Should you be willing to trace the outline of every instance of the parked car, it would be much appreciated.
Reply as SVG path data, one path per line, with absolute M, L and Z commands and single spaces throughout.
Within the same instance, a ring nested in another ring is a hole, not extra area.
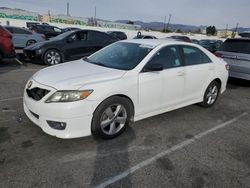
M 229 76 L 231 77 L 243 79 L 248 80 L 250 80 L 250 39 L 244 38 L 240 38 L 238 39 L 227 39 L 222 45 L 215 53 L 215 55 L 222 58 L 228 63 L 230 67 Z
M 241 32 L 243 33 L 239 33 L 239 36 L 246 38 L 244 37 L 249 38 L 250 38 L 250 32 Z
M 24 51 L 24 55 L 30 60 L 50 65 L 58 64 L 64 62 L 81 58 L 85 56 L 88 56 L 106 46 L 118 40 L 107 34 L 102 32 L 91 30 L 78 30 L 76 31 L 69 31 L 57 36 L 57 37 L 41 43 L 34 44 L 25 48 Z
M 32 32 L 24 28 L 17 27 L 11 26 L 5 26 L 5 27 L 8 31 L 12 33 L 14 46 L 16 48 L 26 48 L 24 47 L 28 46 L 37 42 L 41 42 L 45 40 L 45 35 L 34 32 Z
M 190 42 L 191 43 L 192 42 L 190 38 L 186 36 L 175 35 L 168 37 L 170 38 L 182 41 L 186 42 Z
M 71 31 L 80 30 L 79 28 L 72 27 L 68 27 L 63 29 L 62 28 L 63 32 Z
M 213 53 L 218 50 L 221 45 L 223 42 L 220 40 L 211 40 L 207 39 L 205 40 L 200 40 L 199 43 L 200 45 L 208 50 Z
M 199 44 L 200 41 L 196 39 L 191 39 L 192 43 L 197 44 Z
M 150 35 L 138 35 L 133 38 L 134 39 L 157 39 L 157 37 Z
M 43 24 L 38 24 L 40 25 L 31 25 L 29 29 L 38 33 L 43 34 L 45 35 L 46 39 L 53 38 L 51 37 L 56 37 L 58 35 L 62 34 L 64 31 L 61 29 L 57 27 Z
M 107 33 L 112 36 L 117 38 L 121 40 L 126 40 L 127 39 L 127 35 L 123 32 L 119 31 L 108 31 Z
M 219 95 L 225 91 L 228 75 L 227 65 L 224 60 L 218 58 L 203 48 L 194 44 L 175 41 L 159 40 L 131 40 L 116 42 L 86 58 L 78 60 L 73 62 L 47 68 L 38 72 L 30 78 L 25 87 L 23 102 L 26 115 L 46 133 L 61 138 L 72 138 L 86 136 L 93 134 L 104 139 L 113 138 L 121 134 L 126 128 L 130 120 L 136 121 L 179 108 L 196 103 L 200 103 L 203 107 L 210 107 L 214 105 Z
M 15 52 L 12 40 L 12 36 L 10 32 L 0 25 L 0 61 L 4 58 L 11 58 L 15 57 Z

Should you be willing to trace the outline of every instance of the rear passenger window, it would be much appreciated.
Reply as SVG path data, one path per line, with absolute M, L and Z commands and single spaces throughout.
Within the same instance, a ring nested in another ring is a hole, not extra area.
M 212 62 L 210 58 L 203 52 L 199 49 L 195 47 L 188 46 L 184 46 L 186 47 L 183 47 L 183 51 L 185 62 L 185 64 L 186 66 L 193 65 L 203 64 L 210 63 Z
M 230 52 L 241 53 L 250 54 L 250 40 L 234 39 L 232 40 L 228 39 L 230 40 L 226 40 L 222 45 L 219 50 L 220 51 L 225 51 Z
M 162 64 L 164 68 L 164 69 L 173 68 L 181 66 L 180 56 L 178 50 L 178 48 L 174 46 L 168 46 L 163 48 L 156 53 L 150 61 L 149 64 Z

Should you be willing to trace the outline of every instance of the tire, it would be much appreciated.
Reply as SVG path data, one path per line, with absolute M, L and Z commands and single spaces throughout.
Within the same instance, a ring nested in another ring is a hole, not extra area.
M 59 51 L 54 49 L 50 49 L 52 50 L 49 50 L 44 54 L 43 59 L 44 64 L 50 65 L 49 66 L 58 64 L 62 63 L 62 57 Z
M 123 133 L 127 126 L 128 126 L 131 116 L 132 116 L 131 103 L 128 99 L 121 97 L 115 96 L 105 100 L 98 106 L 93 115 L 93 117 L 91 125 L 91 130 L 93 135 L 98 138 L 107 139 L 111 139 L 116 137 Z
M 206 90 L 203 98 L 203 102 L 200 103 L 201 106 L 207 108 L 212 107 L 216 102 L 219 96 L 220 92 L 220 87 L 221 85 L 216 81 L 212 81 L 209 85 Z
M 28 40 L 26 44 L 26 47 L 31 45 L 37 42 L 34 40 Z

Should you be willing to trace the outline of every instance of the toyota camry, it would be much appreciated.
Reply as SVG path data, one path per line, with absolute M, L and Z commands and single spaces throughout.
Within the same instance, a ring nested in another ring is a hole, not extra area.
M 224 61 L 198 45 L 179 41 L 167 40 L 144 39 L 140 40 L 130 40 L 117 42 L 108 46 L 88 57 L 75 61 L 46 68 L 39 71 L 32 76 L 25 87 L 23 102 L 25 112 L 29 119 L 41 128 L 45 133 L 61 138 L 74 138 L 92 135 L 106 139 L 113 138 L 121 134 L 127 128 L 129 121 L 136 121 L 186 106 L 197 103 L 204 107 L 210 107 L 214 105 L 219 95 L 225 91 L 228 77 L 228 66 Z

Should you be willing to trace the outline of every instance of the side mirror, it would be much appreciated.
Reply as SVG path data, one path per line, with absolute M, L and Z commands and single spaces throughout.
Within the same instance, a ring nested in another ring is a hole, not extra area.
M 143 72 L 151 72 L 162 71 L 163 69 L 163 65 L 161 64 L 149 64 L 145 66 L 143 70 Z

